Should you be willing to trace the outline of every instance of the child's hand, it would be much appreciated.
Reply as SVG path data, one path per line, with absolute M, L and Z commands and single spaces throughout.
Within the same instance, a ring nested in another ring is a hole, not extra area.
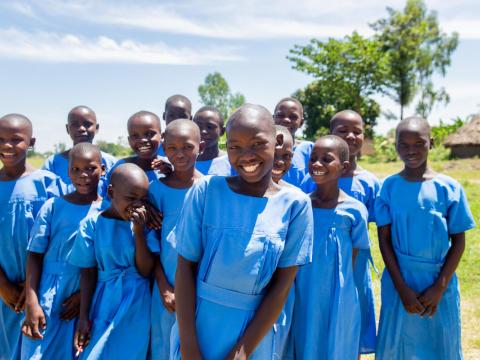
M 226 360 L 246 360 L 248 359 L 247 355 L 243 346 L 235 346 L 226 357 Z
M 80 293 L 81 292 L 77 291 L 64 301 L 62 305 L 63 309 L 62 313 L 60 315 L 61 320 L 67 320 L 65 321 L 71 320 L 77 317 L 78 317 L 80 310 Z
M 419 294 L 418 294 L 406 285 L 400 292 L 399 290 L 399 295 L 402 301 L 403 305 L 405 309 L 408 313 L 412 314 L 416 313 L 421 314 L 425 311 L 425 309 L 421 302 L 418 300 Z
M 159 158 L 153 160 L 151 164 L 152 169 L 156 170 L 165 175 L 169 175 L 173 170 L 173 166 L 163 158 L 159 157 Z
M 26 307 L 26 316 L 21 329 L 22 333 L 26 336 L 33 339 L 43 339 L 43 336 L 40 331 L 46 329 L 46 320 L 44 312 L 42 308 L 37 301 L 33 304 L 28 304 Z
M 15 311 L 18 313 L 22 312 L 24 310 L 25 306 L 26 294 L 26 289 L 25 284 L 24 282 L 17 284 L 20 286 L 21 290 L 19 297 L 15 305 Z
M 146 207 L 142 205 L 142 206 L 136 208 L 132 208 L 130 211 L 130 219 L 133 223 L 133 231 L 136 235 L 141 233 L 143 234 L 145 226 L 147 215 Z
M 84 319 L 80 319 L 77 325 L 77 326 L 74 337 L 74 346 L 77 352 L 77 356 L 85 349 L 88 344 L 90 340 L 91 322 L 88 320 Z
M 423 291 L 419 298 L 419 300 L 426 309 L 421 313 L 421 316 L 428 316 L 432 317 L 436 313 L 438 305 L 444 293 L 444 289 L 434 284 L 430 287 Z
M 147 202 L 145 205 L 147 211 L 147 215 L 146 226 L 150 229 L 160 230 L 162 225 L 163 217 L 162 213 L 161 213 L 153 206 L 149 203 Z
M 164 307 L 171 313 L 175 312 L 175 299 L 174 288 L 168 284 L 165 285 L 161 287 L 159 285 L 159 288 L 162 300 Z
M 10 282 L 6 282 L 4 285 L 0 286 L 0 297 L 5 304 L 10 307 L 13 311 L 17 312 L 16 310 L 16 306 L 19 299 L 23 290 L 23 287 L 19 284 L 15 284 Z

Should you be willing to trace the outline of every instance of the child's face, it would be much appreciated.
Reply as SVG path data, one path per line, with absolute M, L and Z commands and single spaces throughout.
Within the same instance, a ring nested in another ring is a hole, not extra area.
M 195 114 L 194 121 L 200 129 L 201 136 L 201 140 L 205 143 L 205 148 L 217 147 L 218 145 L 219 138 L 224 132 L 224 126 L 217 113 L 208 110 Z
M 259 119 L 256 123 L 250 123 L 240 124 L 234 127 L 230 128 L 227 138 L 227 149 L 229 160 L 232 165 L 241 178 L 247 182 L 252 183 L 258 182 L 271 173 L 274 157 L 276 141 L 275 137 L 263 120 Z
M 98 128 L 95 115 L 91 112 L 79 109 L 69 114 L 68 122 L 66 126 L 67 132 L 70 136 L 72 140 L 74 145 L 84 142 L 92 143 Z
M 186 102 L 180 101 L 175 102 L 171 103 L 167 106 L 163 115 L 166 125 L 175 120 L 180 119 L 191 119 L 192 117 L 190 108 Z
M 405 163 L 405 167 L 415 169 L 423 165 L 427 160 L 429 151 L 432 142 L 428 130 L 412 126 L 412 127 L 401 129 L 397 132 L 396 141 L 396 149 L 400 159 Z
M 333 141 L 326 139 L 320 139 L 314 144 L 309 163 L 309 173 L 312 179 L 317 185 L 326 183 L 337 179 L 341 177 L 343 173 L 348 167 L 348 161 L 342 162 L 340 158 L 338 146 Z
M 342 139 L 346 141 L 349 147 L 349 154 L 352 156 L 357 156 L 360 152 L 362 148 L 364 140 L 364 128 L 362 119 L 358 116 L 351 115 L 341 118 L 335 119 L 332 127 L 331 134 L 341 137 Z
M 274 114 L 274 118 L 275 124 L 285 126 L 289 130 L 293 137 L 298 129 L 302 126 L 303 122 L 303 118 L 301 110 L 296 102 L 290 101 L 283 101 L 277 106 Z
M 100 178 L 104 173 L 105 169 L 97 153 L 85 153 L 83 154 L 72 154 L 69 163 L 69 176 L 78 193 L 84 195 L 95 193 L 97 192 L 98 185 Z
M 128 141 L 131 148 L 140 159 L 151 159 L 156 157 L 158 148 L 161 140 L 161 133 L 158 120 L 149 116 L 140 116 L 130 120 L 128 128 Z
M 25 163 L 25 161 L 29 147 L 34 145 L 35 139 L 31 137 L 31 128 L 27 125 L 19 124 L 9 121 L 0 121 L 0 159 L 4 167 L 13 167 Z
M 286 138 L 284 135 L 283 140 L 284 138 L 283 145 L 275 147 L 274 163 L 272 171 L 272 177 L 273 181 L 277 183 L 288 171 L 291 165 L 293 156 L 293 144 L 290 138 Z
M 131 220 L 132 211 L 145 205 L 148 197 L 148 181 L 144 181 L 140 179 L 137 181 L 129 181 L 118 183 L 114 185 L 110 184 L 108 190 L 108 194 L 111 201 L 111 207 L 114 209 L 118 216 L 124 220 Z
M 179 126 L 170 130 L 164 139 L 163 145 L 166 156 L 173 166 L 175 171 L 183 171 L 191 169 L 194 167 L 199 151 L 198 132 L 196 135 L 192 128 Z

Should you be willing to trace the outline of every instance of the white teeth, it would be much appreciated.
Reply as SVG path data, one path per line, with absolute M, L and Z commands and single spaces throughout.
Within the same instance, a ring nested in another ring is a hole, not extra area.
M 313 175 L 318 176 L 322 176 L 326 174 L 326 172 L 320 171 L 313 171 Z
M 137 150 L 142 151 L 148 151 L 150 148 L 150 146 L 142 146 L 137 148 L 139 149 Z
M 276 175 L 279 175 L 283 173 L 283 170 L 280 170 L 272 169 L 272 173 Z
M 260 165 L 256 164 L 254 165 L 246 166 L 242 166 L 245 172 L 249 173 L 253 173 L 258 167 Z
M 14 157 L 15 155 L 15 153 L 1 153 L 1 156 L 4 157 Z

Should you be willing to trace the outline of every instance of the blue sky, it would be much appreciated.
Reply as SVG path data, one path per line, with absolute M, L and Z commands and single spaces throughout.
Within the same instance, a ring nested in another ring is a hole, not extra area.
M 185 1 L 132 1 L 112 0 L 94 1 L 32 0 L 32 1 L 0 1 L 0 113 L 20 112 L 33 120 L 38 151 L 52 150 L 55 142 L 70 142 L 64 130 L 67 112 L 75 105 L 86 104 L 96 111 L 100 125 L 99 139 L 114 141 L 120 136 L 126 137 L 126 121 L 131 114 L 141 109 L 162 113 L 165 99 L 175 93 L 181 93 L 191 98 L 195 110 L 200 106 L 197 89 L 209 72 L 220 71 L 234 90 L 243 93 L 249 102 L 262 104 L 272 109 L 277 100 L 306 85 L 312 79 L 291 69 L 291 65 L 285 57 L 294 44 L 306 44 L 310 38 L 342 37 L 356 30 L 367 36 L 371 34 L 368 23 L 386 15 L 386 5 L 396 8 L 403 7 L 403 1 L 358 0 L 326 1 L 313 0 Z M 480 51 L 480 3 L 476 1 L 447 1 L 426 1 L 428 7 L 437 11 L 443 31 L 460 33 L 460 43 L 446 77 L 436 79 L 436 84 L 445 87 L 451 98 L 449 106 L 436 108 L 430 118 L 431 122 L 447 121 L 456 116 L 465 116 L 480 111 L 480 72 L 478 66 Z M 398 113 L 398 107 L 389 99 L 378 97 L 383 109 Z M 395 124 L 381 118 L 377 130 L 383 133 Z

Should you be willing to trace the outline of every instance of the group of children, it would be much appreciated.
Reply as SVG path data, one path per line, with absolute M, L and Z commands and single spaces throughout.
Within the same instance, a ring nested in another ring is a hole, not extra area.
M 357 164 L 365 135 L 362 117 L 351 109 L 337 113 L 330 122 L 331 135 L 321 137 L 314 143 L 294 139 L 304 120 L 302 104 L 294 98 L 283 98 L 272 113 L 260 105 L 244 104 L 225 123 L 219 110 L 202 106 L 192 118 L 192 105 L 186 97 L 176 94 L 167 100 L 163 117 L 167 126 L 162 134 L 159 116 L 147 111 L 137 112 L 127 120 L 128 140 L 134 155 L 118 161 L 91 144 L 99 127 L 94 112 L 86 106 L 75 107 L 68 115 L 67 130 L 73 141 L 73 148 L 48 158 L 42 170 L 34 170 L 26 161 L 28 149 L 33 147 L 32 124 L 24 115 L 12 114 L 0 118 L 0 249 L 0 359 L 357 359 L 361 354 L 376 353 L 377 359 L 461 359 L 459 290 L 455 273 L 465 245 L 465 231 L 475 226 L 462 186 L 452 178 L 433 172 L 428 166 L 428 152 L 432 144 L 428 122 L 416 116 L 400 121 L 396 131 L 396 146 L 405 169 L 381 182 Z M 368 222 L 376 222 L 385 269 L 382 278 L 382 305 L 377 336 L 372 285 Z M 226 154 L 218 148 L 219 137 L 226 131 Z

